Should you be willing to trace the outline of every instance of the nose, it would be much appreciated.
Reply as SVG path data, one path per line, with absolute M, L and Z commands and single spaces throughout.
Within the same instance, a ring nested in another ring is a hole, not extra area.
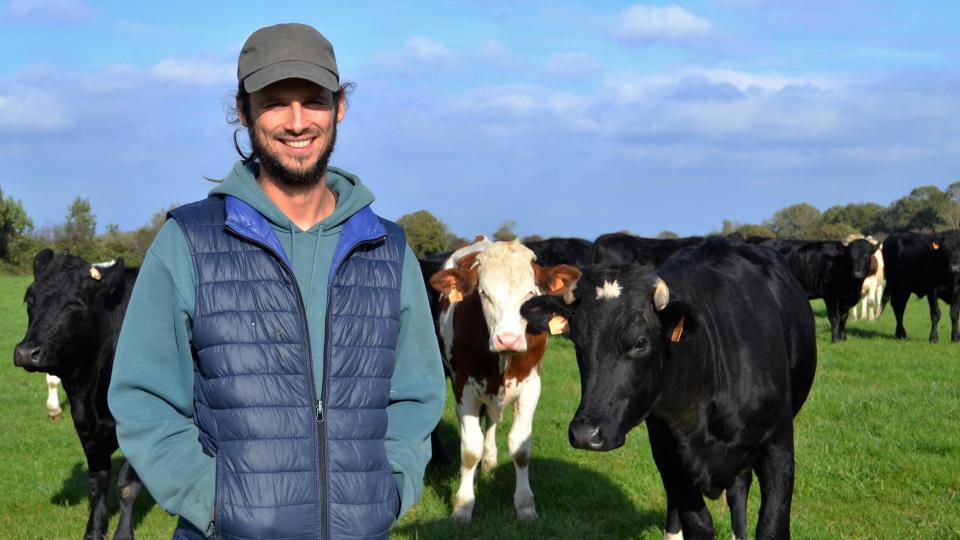
M 522 352 L 524 348 L 523 335 L 506 332 L 508 333 L 499 333 L 494 336 L 494 352 Z
M 569 443 L 575 448 L 591 450 L 601 450 L 603 446 L 603 442 L 601 430 L 599 426 L 584 423 L 572 422 L 569 427 Z
M 298 101 L 294 101 L 291 103 L 290 112 L 291 116 L 290 121 L 291 122 L 290 129 L 294 132 L 301 132 L 304 128 L 303 109 L 302 104 Z
M 14 359 L 15 366 L 20 367 L 34 367 L 38 366 L 42 357 L 42 348 L 39 346 L 33 346 L 29 344 L 20 344 L 15 348 Z

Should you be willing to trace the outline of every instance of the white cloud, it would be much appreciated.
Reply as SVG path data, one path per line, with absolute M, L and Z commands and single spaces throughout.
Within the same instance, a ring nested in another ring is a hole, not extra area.
M 582 79 L 589 78 L 597 74 L 600 70 L 600 64 L 591 56 L 582 52 L 553 53 L 547 60 L 545 66 L 546 73 L 554 77 L 565 79 Z
M 12 0 L 7 6 L 3 13 L 11 17 L 21 18 L 34 17 L 60 21 L 75 21 L 85 19 L 92 15 L 93 11 L 85 1 L 81 0 Z
M 713 31 L 713 25 L 707 20 L 697 16 L 676 5 L 660 6 L 634 5 L 622 11 L 616 31 L 616 36 L 626 42 L 681 41 L 701 39 L 710 35 Z
M 227 84 L 236 79 L 235 65 L 222 62 L 213 62 L 202 60 L 174 58 L 170 58 L 161 61 L 151 68 L 152 75 L 159 80 L 188 85 L 196 85 L 205 86 Z
M 421 36 L 415 36 L 399 49 L 378 52 L 375 57 L 378 63 L 387 67 L 414 70 L 418 71 L 428 69 L 453 67 L 457 61 L 458 55 L 445 45 Z
M 70 126 L 72 121 L 61 101 L 54 96 L 37 89 L 19 89 L 13 91 L 5 92 L 0 89 L 0 132 L 17 132 L 21 133 L 46 132 L 57 131 Z

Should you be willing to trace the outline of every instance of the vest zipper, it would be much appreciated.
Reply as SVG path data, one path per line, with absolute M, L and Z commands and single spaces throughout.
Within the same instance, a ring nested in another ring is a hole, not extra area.
M 331 308 L 333 283 L 336 276 L 343 264 L 358 247 L 379 241 L 386 237 L 385 235 L 378 238 L 363 240 L 352 245 L 342 258 L 331 271 L 328 282 L 325 317 L 325 327 L 324 348 L 322 361 L 323 365 L 322 395 L 318 404 L 318 421 L 323 423 L 323 402 L 327 399 L 329 367 L 329 345 L 331 333 Z M 318 430 L 323 438 L 322 464 L 324 475 L 327 469 L 326 433 L 326 428 Z M 322 529 L 321 538 L 328 538 L 329 512 L 325 511 L 322 514 Z M 324 511 L 329 501 L 329 482 L 320 486 L 324 491 L 323 499 L 324 503 Z
M 304 300 L 295 276 L 292 270 L 284 260 L 267 244 L 244 234 L 225 224 L 225 228 L 240 237 L 258 246 L 274 256 L 280 266 L 290 279 L 296 294 L 301 314 L 301 322 L 304 334 L 307 354 L 312 402 L 317 404 L 317 421 L 315 425 L 315 434 L 318 452 L 323 456 L 318 461 L 317 473 L 318 481 L 318 491 L 322 492 L 319 511 L 320 527 L 320 538 L 327 538 L 325 527 L 327 516 L 327 491 L 324 485 L 326 460 L 326 439 L 323 427 L 322 399 L 318 399 L 315 384 L 315 374 L 312 361 L 312 350 L 309 330 L 307 324 L 307 315 Z M 326 388 L 326 373 L 324 373 L 322 390 L 325 398 Z M 326 372 L 326 361 L 324 357 L 323 364 Z

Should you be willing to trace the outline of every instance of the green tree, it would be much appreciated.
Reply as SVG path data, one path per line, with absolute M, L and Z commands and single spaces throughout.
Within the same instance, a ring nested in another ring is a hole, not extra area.
M 516 225 L 515 221 L 507 220 L 502 222 L 498 229 L 493 234 L 493 241 L 511 241 L 518 238 L 517 234 L 514 231 Z
M 5 197 L 0 187 L 0 258 L 9 261 L 12 255 L 11 248 L 19 237 L 27 236 L 32 232 L 33 224 L 22 205 L 21 201 L 9 196 Z
M 807 238 L 812 230 L 821 223 L 821 214 L 818 209 L 807 203 L 799 203 L 784 208 L 775 213 L 768 225 L 778 238 Z
M 940 225 L 947 222 L 950 208 L 950 199 L 949 195 L 935 186 L 922 186 L 913 189 L 910 194 L 894 201 L 884 212 L 884 230 L 888 232 L 900 230 L 934 230 Z
M 96 234 L 96 219 L 88 199 L 78 197 L 69 206 L 65 223 L 55 231 L 56 242 L 58 248 L 67 250 L 88 260 L 95 260 L 100 254 Z
M 882 229 L 882 216 L 885 210 L 881 205 L 874 203 L 853 203 L 843 206 L 839 205 L 828 208 L 822 215 L 822 224 L 848 224 L 862 234 L 870 234 Z
M 944 216 L 946 225 L 952 229 L 956 229 L 960 228 L 960 180 L 950 184 L 945 191 L 948 199 L 947 209 Z
M 655 238 L 662 239 L 673 239 L 681 237 L 676 233 L 672 231 L 668 230 L 663 230 L 657 234 Z
M 754 224 L 741 224 L 734 231 L 734 233 L 739 235 L 744 238 L 754 237 L 773 238 L 777 235 L 772 230 L 766 226 Z
M 430 254 L 445 251 L 448 247 L 451 236 L 446 225 L 427 210 L 422 210 L 401 216 L 396 222 L 405 229 L 408 243 L 418 258 Z
M 861 232 L 848 224 L 844 223 L 823 223 L 812 228 L 808 233 L 807 238 L 811 240 L 842 240 L 852 234 L 856 234 Z

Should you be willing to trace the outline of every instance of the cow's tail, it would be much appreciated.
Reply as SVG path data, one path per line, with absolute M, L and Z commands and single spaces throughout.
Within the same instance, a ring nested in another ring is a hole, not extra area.
M 877 311 L 876 317 L 879 318 L 886 311 L 886 307 L 888 303 L 890 298 L 889 287 L 884 287 L 881 297 L 881 301 Z

